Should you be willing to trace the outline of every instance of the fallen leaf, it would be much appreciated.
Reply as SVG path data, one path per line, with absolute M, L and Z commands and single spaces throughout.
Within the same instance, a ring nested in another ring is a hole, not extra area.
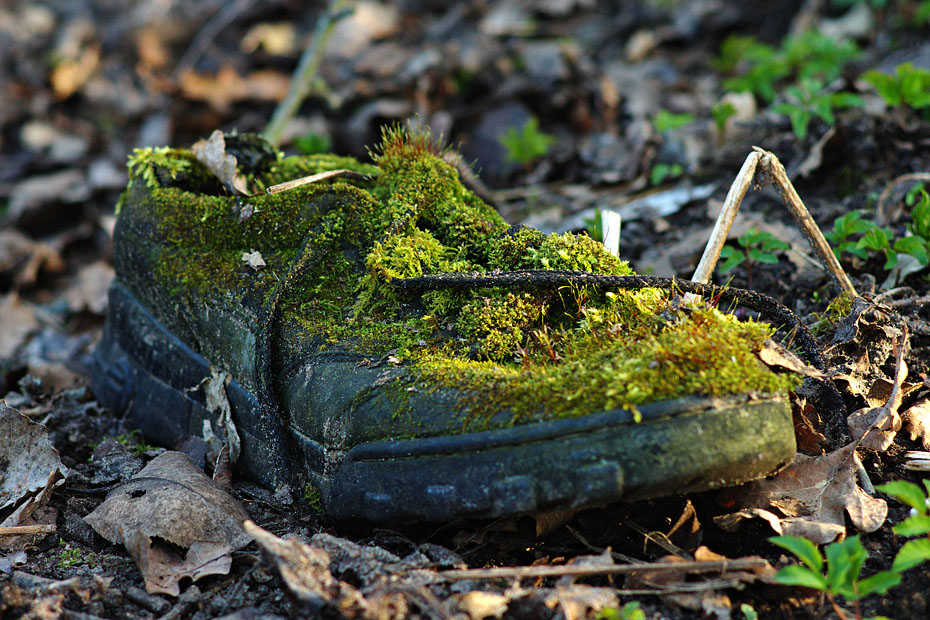
M 901 418 L 905 428 L 909 431 L 911 441 L 919 439 L 925 449 L 930 450 L 930 397 L 924 397 L 901 414 Z
M 896 369 L 892 389 L 885 404 L 878 407 L 867 407 L 859 409 L 848 416 L 847 425 L 851 435 L 861 446 L 881 451 L 885 451 L 891 446 L 897 433 L 903 425 L 898 412 L 902 399 L 902 391 L 901 387 L 907 375 L 907 366 L 903 359 L 906 346 L 907 336 L 906 331 L 897 345 L 896 354 Z
M 22 301 L 17 293 L 12 292 L 0 298 L 0 315 L 3 319 L 0 323 L 0 359 L 11 357 L 20 347 L 24 343 L 28 336 L 39 328 L 39 324 L 35 316 L 33 307 L 29 304 Z
M 102 316 L 106 311 L 108 300 L 108 288 L 114 276 L 113 267 L 103 261 L 94 261 L 81 267 L 76 278 L 64 293 L 64 298 L 67 302 L 69 310 L 73 313 L 86 312 Z
M 196 158 L 202 163 L 231 191 L 244 195 L 248 194 L 246 182 L 243 176 L 238 173 L 236 156 L 226 153 L 226 146 L 223 132 L 219 130 L 214 130 L 208 140 L 199 140 L 191 147 Z
M 259 270 L 267 266 L 260 252 L 254 250 L 250 252 L 244 252 L 241 257 L 243 261 L 255 270 Z
M 97 44 L 86 47 L 75 59 L 64 59 L 57 63 L 52 70 L 50 80 L 53 90 L 57 98 L 61 100 L 66 99 L 81 89 L 97 69 L 100 59 L 100 48 Z
M 334 606 L 345 615 L 352 617 L 360 614 L 350 612 L 357 610 L 364 610 L 368 604 L 357 589 L 349 584 L 335 579 L 330 571 L 330 556 L 324 549 L 302 542 L 295 537 L 280 538 L 261 528 L 251 521 L 246 521 L 243 526 L 265 553 L 265 557 L 272 562 L 288 590 L 303 604 L 309 607 L 309 611 L 318 613 L 325 607 Z
M 0 400 L 0 510 L 5 510 L 48 486 L 50 477 L 57 471 L 66 478 L 70 470 L 61 463 L 58 452 L 49 441 L 45 427 L 32 421 L 15 409 L 7 406 Z
M 568 587 L 557 587 L 555 595 L 559 607 L 562 611 L 566 620 L 583 620 L 590 617 L 596 617 L 603 608 L 615 608 L 619 606 L 619 601 L 616 593 L 612 588 L 600 587 L 595 587 L 583 584 L 573 584 Z
M 183 453 L 170 451 L 155 458 L 135 476 L 109 493 L 105 501 L 84 519 L 100 534 L 111 542 L 121 544 L 126 548 L 145 578 L 146 588 L 150 593 L 179 594 L 178 582 L 186 576 L 194 580 L 209 574 L 225 574 L 230 567 L 229 553 L 249 543 L 252 537 L 244 531 L 241 524 L 249 516 L 238 502 L 215 484 Z
M 481 620 L 491 617 L 500 619 L 506 611 L 509 603 L 508 597 L 497 593 L 474 590 L 463 595 L 457 602 L 457 608 L 466 614 L 473 620 Z
M 812 457 L 797 453 L 793 463 L 772 479 L 757 481 L 727 492 L 731 502 L 741 509 L 736 513 L 715 518 L 715 522 L 725 529 L 734 529 L 743 518 L 762 517 L 769 521 L 775 531 L 787 535 L 804 536 L 819 544 L 825 544 L 845 537 L 845 513 L 857 529 L 864 532 L 873 532 L 881 526 L 887 514 L 887 505 L 885 501 L 870 496 L 861 486 L 871 489 L 871 484 L 855 452 L 858 443 L 854 442 L 827 455 Z
M 266 54 L 281 56 L 291 56 L 296 54 L 298 48 L 295 24 L 289 21 L 285 22 L 270 23 L 266 22 L 256 24 L 250 28 L 242 38 L 239 46 L 242 53 L 251 54 L 261 47 Z
M 802 361 L 799 357 L 782 345 L 769 338 L 763 342 L 762 348 L 758 354 L 759 358 L 768 366 L 773 367 L 785 368 L 806 377 L 811 377 L 821 379 L 825 378 L 824 373 L 812 366 Z
M 190 70 L 184 71 L 180 77 L 180 87 L 183 95 L 190 99 L 205 101 L 216 111 L 224 114 L 228 112 L 232 104 L 242 100 L 279 101 L 286 95 L 290 82 L 290 77 L 286 74 L 271 70 L 260 70 L 242 76 L 230 66 L 225 65 L 214 75 L 199 74 Z

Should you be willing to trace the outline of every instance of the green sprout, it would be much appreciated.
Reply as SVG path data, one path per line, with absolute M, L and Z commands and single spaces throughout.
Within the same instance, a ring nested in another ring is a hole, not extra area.
M 332 150 L 332 140 L 327 135 L 314 132 L 310 132 L 294 140 L 294 145 L 302 155 L 310 155 L 328 153 Z
M 869 70 L 862 75 L 862 80 L 873 86 L 888 105 L 894 107 L 904 105 L 917 110 L 930 107 L 930 71 L 914 67 L 913 63 L 905 62 L 897 66 L 894 75 L 885 74 L 875 70 Z
M 861 218 L 860 210 L 854 210 L 839 217 L 834 220 L 832 231 L 825 232 L 824 237 L 832 244 L 834 254 L 839 260 L 842 254 L 847 253 L 862 259 L 867 257 L 867 251 L 858 245 L 858 239 L 852 239 L 853 236 L 861 236 L 868 232 L 875 224 Z
M 892 527 L 894 534 L 908 538 L 922 537 L 915 540 L 908 540 L 901 548 L 893 561 L 892 570 L 899 571 L 904 571 L 930 560 L 930 498 L 930 480 L 923 479 L 924 490 L 915 484 L 899 480 L 880 485 L 876 485 L 876 489 L 897 499 L 911 508 L 908 518 Z
M 696 118 L 693 114 L 686 113 L 676 114 L 664 109 L 660 109 L 653 118 L 652 123 L 654 127 L 660 134 L 683 127 L 693 122 Z
M 550 146 L 555 142 L 555 137 L 540 131 L 537 117 L 531 117 L 521 128 L 511 127 L 500 139 L 501 144 L 506 148 L 506 160 L 518 163 L 526 167 L 538 159 L 548 154 Z
M 654 186 L 661 185 L 665 180 L 678 178 L 684 173 L 684 169 L 682 165 L 677 163 L 667 163 L 662 162 L 654 164 L 650 172 L 650 184 Z
M 825 92 L 825 84 L 816 78 L 801 78 L 800 82 L 796 85 L 789 86 L 786 90 L 786 101 L 776 105 L 772 108 L 775 112 L 789 116 L 794 134 L 800 141 L 806 137 L 810 123 L 815 116 L 831 127 L 835 122 L 834 110 L 856 107 L 860 107 L 864 104 L 861 98 L 853 94 L 844 92 Z
M 711 115 L 717 128 L 721 133 L 725 130 L 727 122 L 731 117 L 735 115 L 737 111 L 734 105 L 728 101 L 719 101 L 711 107 Z
M 777 252 L 789 249 L 790 245 L 767 232 L 760 232 L 753 226 L 737 239 L 738 248 L 726 244 L 721 250 L 720 257 L 725 260 L 719 267 L 720 274 L 724 274 L 745 263 L 750 289 L 752 278 L 752 266 L 757 263 L 768 264 L 773 264 L 778 262 Z
M 639 601 L 632 601 L 625 604 L 622 608 L 618 609 L 613 607 L 608 607 L 601 609 L 597 616 L 597 620 L 646 620 L 645 612 L 641 609 Z
M 857 535 L 827 545 L 823 557 L 814 542 L 801 537 L 779 536 L 769 538 L 770 542 L 790 552 L 799 558 L 802 563 L 782 567 L 774 578 L 783 585 L 805 587 L 823 592 L 839 618 L 845 620 L 851 616 L 840 604 L 839 598 L 854 604 L 854 618 L 862 619 L 859 601 L 866 596 L 884 593 L 901 582 L 903 576 L 897 570 L 880 571 L 868 577 L 860 579 L 864 563 L 869 555 Z

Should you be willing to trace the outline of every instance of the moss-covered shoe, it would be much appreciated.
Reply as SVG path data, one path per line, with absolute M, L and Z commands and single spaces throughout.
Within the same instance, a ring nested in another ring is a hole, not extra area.
M 225 391 L 241 444 L 238 464 L 248 476 L 270 485 L 304 489 L 319 497 L 329 515 L 377 520 L 442 519 L 555 509 L 720 487 L 769 475 L 791 460 L 796 448 L 792 420 L 785 396 L 798 379 L 770 371 L 756 356 L 772 329 L 766 322 L 739 321 L 712 308 L 686 305 L 639 277 L 587 236 L 551 235 L 509 225 L 460 184 L 457 173 L 423 136 L 388 131 L 372 165 L 334 156 L 285 158 L 259 141 L 227 135 L 226 153 L 237 157 L 242 178 L 255 196 L 234 196 L 189 150 L 155 149 L 135 152 L 115 231 L 116 273 L 104 336 L 96 352 L 95 391 L 103 403 L 123 410 L 148 437 L 169 444 L 179 436 L 201 435 L 208 422 L 215 433 L 222 410 L 206 392 L 205 379 L 229 376 Z M 263 191 L 270 185 L 340 168 L 355 171 L 273 194 Z M 682 284 L 682 289 L 706 292 L 712 288 Z

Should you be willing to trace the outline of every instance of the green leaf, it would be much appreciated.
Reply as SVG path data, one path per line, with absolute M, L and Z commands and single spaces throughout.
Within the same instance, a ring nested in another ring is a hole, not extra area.
M 737 250 L 731 246 L 724 246 L 721 250 L 720 256 L 726 260 L 718 267 L 720 273 L 724 274 L 740 265 L 746 258 L 744 253 Z
M 551 145 L 556 138 L 539 130 L 537 117 L 531 117 L 522 128 L 510 127 L 500 139 L 501 144 L 506 148 L 506 160 L 526 165 L 547 154 Z
M 744 620 L 758 620 L 758 614 L 754 608 L 750 605 L 746 603 L 742 603 L 740 606 L 740 610 L 743 615 Z
M 880 571 L 858 582 L 857 587 L 859 599 L 874 594 L 883 594 L 892 587 L 899 585 L 902 579 L 900 572 L 890 571 Z
M 770 253 L 758 248 L 751 248 L 748 252 L 750 259 L 759 263 L 770 264 L 776 264 L 778 261 L 778 257 L 774 254 Z
M 718 130 L 722 132 L 725 129 L 728 119 L 737 113 L 735 106 L 730 101 L 719 101 L 711 107 L 711 114 Z
M 894 245 L 894 250 L 899 253 L 903 253 L 913 256 L 922 266 L 926 266 L 928 262 L 927 241 L 921 237 L 915 236 L 909 236 L 897 240 Z
M 822 591 L 827 591 L 827 582 L 823 575 L 804 566 L 798 565 L 790 565 L 779 570 L 775 577 L 776 581 L 783 585 L 806 587 Z
M 826 581 L 828 585 L 829 591 L 840 594 L 848 598 L 855 597 L 855 590 L 852 586 L 857 580 L 864 562 L 868 555 L 858 536 L 847 537 L 844 541 L 832 543 L 826 547 L 825 552 L 827 567 Z
M 823 568 L 823 559 L 816 545 L 808 539 L 802 537 L 788 536 L 777 536 L 767 539 L 773 544 L 787 550 L 796 556 L 808 567 L 819 574 Z
M 919 536 L 930 533 L 930 516 L 918 514 L 909 517 L 892 527 L 892 531 L 896 534 L 906 537 L 912 537 Z
M 930 559 L 930 539 L 926 538 L 907 541 L 899 551 L 893 562 L 892 569 L 896 571 L 904 571 L 914 567 Z
M 695 115 L 686 113 L 678 114 L 672 113 L 664 109 L 660 109 L 653 119 L 653 125 L 659 133 L 664 133 L 671 130 L 677 129 L 692 123 L 695 119 Z
M 927 495 L 915 484 L 902 480 L 897 480 L 886 483 L 875 485 L 876 490 L 891 496 L 914 509 L 921 515 L 925 515 L 928 513 L 927 500 Z

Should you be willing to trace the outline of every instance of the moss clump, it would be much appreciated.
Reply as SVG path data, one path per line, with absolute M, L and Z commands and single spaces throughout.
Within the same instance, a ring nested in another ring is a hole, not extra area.
M 472 428 L 572 416 L 692 394 L 777 393 L 796 385 L 794 376 L 772 374 L 754 355 L 773 330 L 766 324 L 740 322 L 713 309 L 672 307 L 661 290 L 611 292 L 587 287 L 528 289 L 435 290 L 414 298 L 402 295 L 390 284 L 393 279 L 440 273 L 530 269 L 572 269 L 617 275 L 631 274 L 630 267 L 585 235 L 547 235 L 531 229 L 511 226 L 464 187 L 427 135 L 388 130 L 372 165 L 330 155 L 256 158 L 266 163 L 248 172 L 251 185 L 258 188 L 327 170 L 346 168 L 369 174 L 371 182 L 324 181 L 271 196 L 232 197 L 188 151 L 159 149 L 137 154 L 131 164 L 132 186 L 129 197 L 138 218 L 158 230 L 155 282 L 190 305 L 210 300 L 240 300 L 254 315 L 306 246 L 310 251 L 308 267 L 289 288 L 279 306 L 279 321 L 301 340 L 285 344 L 299 352 L 332 349 L 380 356 L 390 351 L 407 369 L 401 389 L 453 388 L 461 394 L 465 426 Z M 242 261 L 242 253 L 259 251 L 268 266 L 257 272 Z M 498 414 L 506 410 L 512 415 L 505 423 Z

